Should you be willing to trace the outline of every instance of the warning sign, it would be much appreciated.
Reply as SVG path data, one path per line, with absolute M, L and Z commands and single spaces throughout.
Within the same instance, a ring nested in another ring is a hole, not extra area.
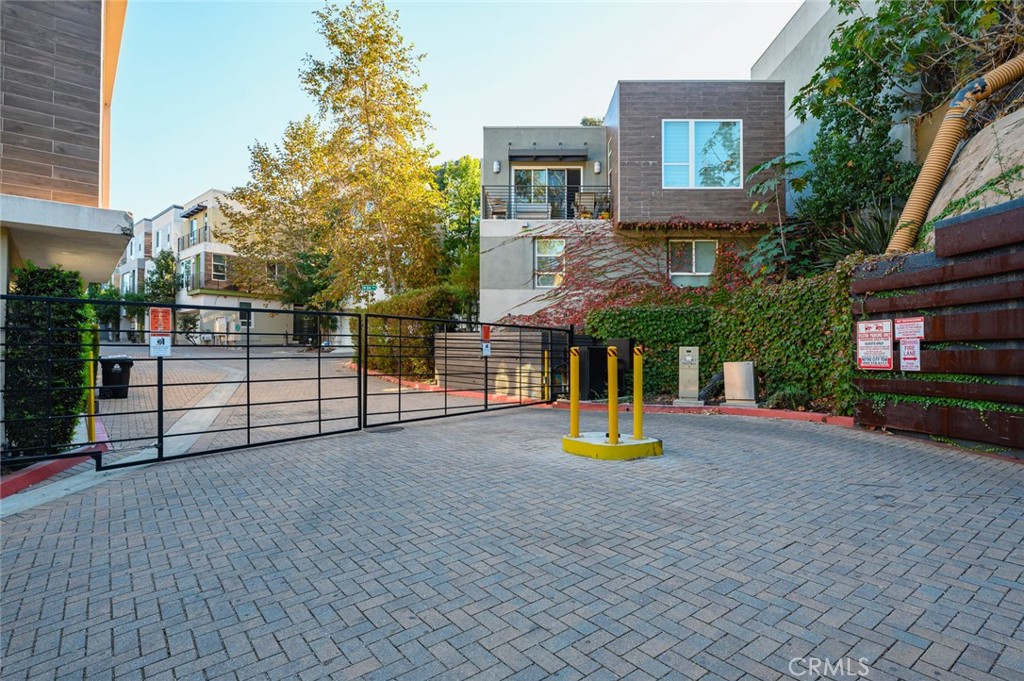
M 921 351 L 920 353 L 921 341 L 919 338 L 908 338 L 900 340 L 900 371 L 921 371 Z
M 894 328 L 896 340 L 911 339 L 922 339 L 924 336 L 924 317 L 915 317 L 913 318 L 899 318 L 895 320 Z
M 893 339 L 892 320 L 857 321 L 857 365 L 859 369 L 868 370 L 893 370 Z
M 149 309 L 150 323 L 150 333 L 157 335 L 169 335 L 173 332 L 172 319 L 172 313 L 171 308 L 158 307 L 154 307 Z
M 171 308 L 159 307 L 153 307 L 149 309 L 150 332 L 150 357 L 169 357 L 171 353 L 172 340 L 171 335 L 173 331 L 172 312 Z

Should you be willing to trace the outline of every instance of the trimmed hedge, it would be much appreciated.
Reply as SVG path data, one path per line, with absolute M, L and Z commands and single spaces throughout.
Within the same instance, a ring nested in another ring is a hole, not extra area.
M 443 329 L 445 323 L 432 321 L 387 319 L 367 317 L 369 350 L 368 365 L 369 369 L 404 378 L 427 380 L 434 378 L 434 334 Z M 447 320 L 459 315 L 465 315 L 474 297 L 471 293 L 462 288 L 449 285 L 440 285 L 434 287 L 412 290 L 369 305 L 364 312 L 374 314 Z
M 7 304 L 4 411 L 7 420 L 6 433 L 12 457 L 41 455 L 54 452 L 72 443 L 79 415 L 83 407 L 89 367 L 85 359 L 93 340 L 84 330 L 91 318 L 91 307 L 83 303 L 52 303 L 12 300 Z M 83 294 L 84 286 L 80 275 L 57 266 L 43 269 L 28 262 L 24 268 L 14 270 L 12 293 L 21 295 L 78 298 Z
M 615 338 L 630 338 L 647 348 L 644 360 L 644 394 L 655 395 L 675 395 L 678 388 L 678 346 L 699 346 L 707 349 L 709 325 L 713 309 L 709 306 L 699 303 L 691 303 L 683 307 L 650 305 L 624 308 L 609 308 L 592 311 L 587 315 L 586 326 L 587 333 L 603 340 Z M 703 385 L 711 374 L 712 362 L 701 361 L 701 380 Z

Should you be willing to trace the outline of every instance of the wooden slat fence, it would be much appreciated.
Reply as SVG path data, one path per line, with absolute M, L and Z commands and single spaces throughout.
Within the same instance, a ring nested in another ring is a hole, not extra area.
M 895 371 L 862 371 L 855 382 L 867 395 L 857 406 L 854 417 L 859 425 L 891 428 L 1024 451 L 1024 198 L 1005 204 L 941 222 L 935 228 L 935 253 L 912 254 L 861 267 L 851 285 L 852 305 L 855 320 L 924 317 L 920 372 L 899 372 L 899 347 L 895 347 Z

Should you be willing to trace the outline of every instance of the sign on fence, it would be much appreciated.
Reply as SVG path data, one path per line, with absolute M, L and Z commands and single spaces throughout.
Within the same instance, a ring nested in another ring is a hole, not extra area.
M 922 339 L 924 336 L 924 317 L 902 318 L 897 318 L 894 325 L 895 331 L 895 340 L 912 339 Z
M 172 342 L 171 335 L 173 331 L 173 320 L 171 308 L 161 307 L 153 307 L 149 309 L 150 329 L 150 357 L 170 357 Z
M 892 320 L 883 320 L 857 321 L 857 365 L 860 370 L 893 370 L 893 341 Z

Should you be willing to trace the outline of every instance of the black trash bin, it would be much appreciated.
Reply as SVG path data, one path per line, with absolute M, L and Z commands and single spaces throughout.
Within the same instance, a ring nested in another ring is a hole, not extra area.
M 132 359 L 126 356 L 109 356 L 99 358 L 102 371 L 102 386 L 99 391 L 99 398 L 104 399 L 124 399 L 128 397 L 128 391 L 131 369 L 134 363 Z

